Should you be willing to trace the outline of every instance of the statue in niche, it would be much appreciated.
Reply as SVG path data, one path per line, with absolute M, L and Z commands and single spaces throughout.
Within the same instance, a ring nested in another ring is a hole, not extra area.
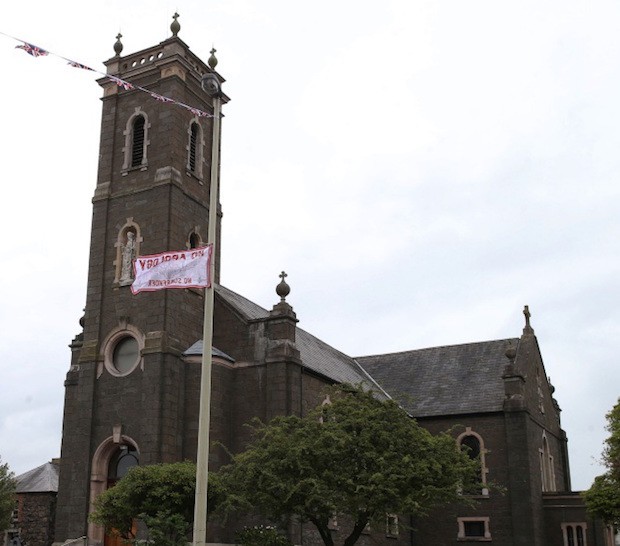
M 133 281 L 133 261 L 136 257 L 136 234 L 132 231 L 127 231 L 126 236 L 126 241 L 121 248 L 121 271 L 119 280 L 121 283 Z

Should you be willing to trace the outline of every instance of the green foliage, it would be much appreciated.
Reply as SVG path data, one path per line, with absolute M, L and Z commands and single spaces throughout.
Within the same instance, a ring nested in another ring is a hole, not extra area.
M 608 473 L 595 477 L 594 482 L 590 489 L 582 494 L 589 512 L 603 520 L 607 524 L 620 525 L 620 483 Z
M 620 480 L 620 398 L 618 402 L 606 416 L 607 420 L 607 424 L 606 429 L 610 434 L 605 443 L 605 447 L 603 453 L 603 461 L 609 472 L 618 480 Z
M 620 398 L 619 401 L 607 415 L 607 424 L 606 429 L 610 434 L 605 443 L 602 459 L 607 469 L 606 473 L 597 477 L 589 490 L 582 493 L 588 510 L 591 514 L 600 518 L 607 524 L 620 525 Z
M 235 535 L 235 543 L 244 546 L 291 546 L 290 541 L 284 536 L 277 531 L 275 527 L 269 526 L 256 526 L 252 527 L 246 527 Z
M 90 517 L 92 521 L 105 527 L 107 533 L 115 533 L 127 540 L 133 540 L 135 529 L 134 521 L 140 518 L 149 528 L 149 539 L 159 546 L 177 546 L 186 543 L 186 535 L 193 519 L 196 471 L 195 464 L 188 462 L 176 463 L 133 467 L 117 484 L 100 495 L 95 502 L 95 509 Z
M 369 522 L 384 526 L 386 513 L 398 513 L 422 516 L 435 506 L 459 500 L 458 490 L 461 485 L 470 481 L 477 464 L 456 447 L 455 440 L 448 434 L 432 435 L 421 427 L 394 402 L 377 400 L 372 394 L 349 386 L 341 386 L 331 392 L 332 403 L 318 408 L 303 418 L 293 416 L 277 417 L 268 424 L 254 424 L 256 439 L 246 451 L 235 456 L 232 464 L 220 470 L 218 481 L 227 494 L 219 509 L 227 514 L 237 510 L 255 510 L 276 522 L 291 516 L 313 523 L 327 546 L 334 544 L 327 524 L 333 515 L 348 516 L 353 522 L 353 527 L 344 542 L 346 546 L 353 545 Z
M 0 532 L 8 528 L 11 521 L 11 515 L 15 506 L 15 491 L 16 483 L 14 479 L 14 475 L 10 470 L 7 463 L 2 463 L 0 458 Z
M 142 515 L 142 519 L 149 529 L 149 542 L 158 546 L 186 546 L 187 542 L 187 535 L 189 530 L 190 522 L 185 520 L 181 514 L 177 513 L 172 513 L 168 510 L 161 510 L 153 516 L 145 514 Z

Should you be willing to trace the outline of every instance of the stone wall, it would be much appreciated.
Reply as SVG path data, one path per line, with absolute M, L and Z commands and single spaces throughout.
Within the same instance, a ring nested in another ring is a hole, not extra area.
M 24 546 L 51 546 L 54 540 L 54 517 L 56 502 L 56 493 L 24 493 L 18 495 L 18 526 L 20 530 L 20 538 Z

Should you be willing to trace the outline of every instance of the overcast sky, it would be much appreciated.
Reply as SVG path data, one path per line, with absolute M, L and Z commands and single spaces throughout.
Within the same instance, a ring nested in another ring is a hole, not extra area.
M 214 44 L 230 102 L 224 109 L 222 152 L 222 283 L 269 309 L 278 299 L 274 291 L 281 270 L 286 270 L 300 326 L 351 356 L 356 356 L 519 336 L 524 325 L 522 306 L 529 304 L 548 376 L 554 384 L 568 438 L 574 489 L 585 489 L 602 470 L 597 463 L 605 436 L 605 415 L 618 400 L 620 320 L 618 239 L 620 234 L 620 5 L 617 1 L 387 0 L 293 2 L 289 0 L 119 1 L 38 0 L 4 5 L 0 31 L 102 71 L 120 28 L 125 55 L 168 39 L 172 13 L 180 12 L 181 38 L 205 61 Z M 92 73 L 72 68 L 56 57 L 32 58 L 15 47 L 19 42 L 0 34 L 2 195 L 0 199 L 1 264 L 0 280 L 0 456 L 18 474 L 59 455 L 65 378 L 71 356 L 67 346 L 76 333 L 85 300 L 91 209 L 97 171 L 101 90 Z

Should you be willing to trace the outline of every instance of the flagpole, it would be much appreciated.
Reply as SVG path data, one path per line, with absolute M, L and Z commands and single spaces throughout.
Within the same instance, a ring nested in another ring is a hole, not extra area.
M 193 546 L 205 546 L 206 540 L 207 501 L 209 444 L 212 356 L 214 289 L 213 285 L 215 269 L 218 192 L 220 120 L 221 116 L 221 86 L 219 80 L 212 72 L 204 76 L 202 82 L 203 89 L 212 97 L 213 109 L 213 129 L 208 230 L 207 236 L 208 244 L 212 244 L 209 276 L 210 284 L 205 290 L 203 338 L 199 419 L 197 455 L 197 464 L 193 540 Z

